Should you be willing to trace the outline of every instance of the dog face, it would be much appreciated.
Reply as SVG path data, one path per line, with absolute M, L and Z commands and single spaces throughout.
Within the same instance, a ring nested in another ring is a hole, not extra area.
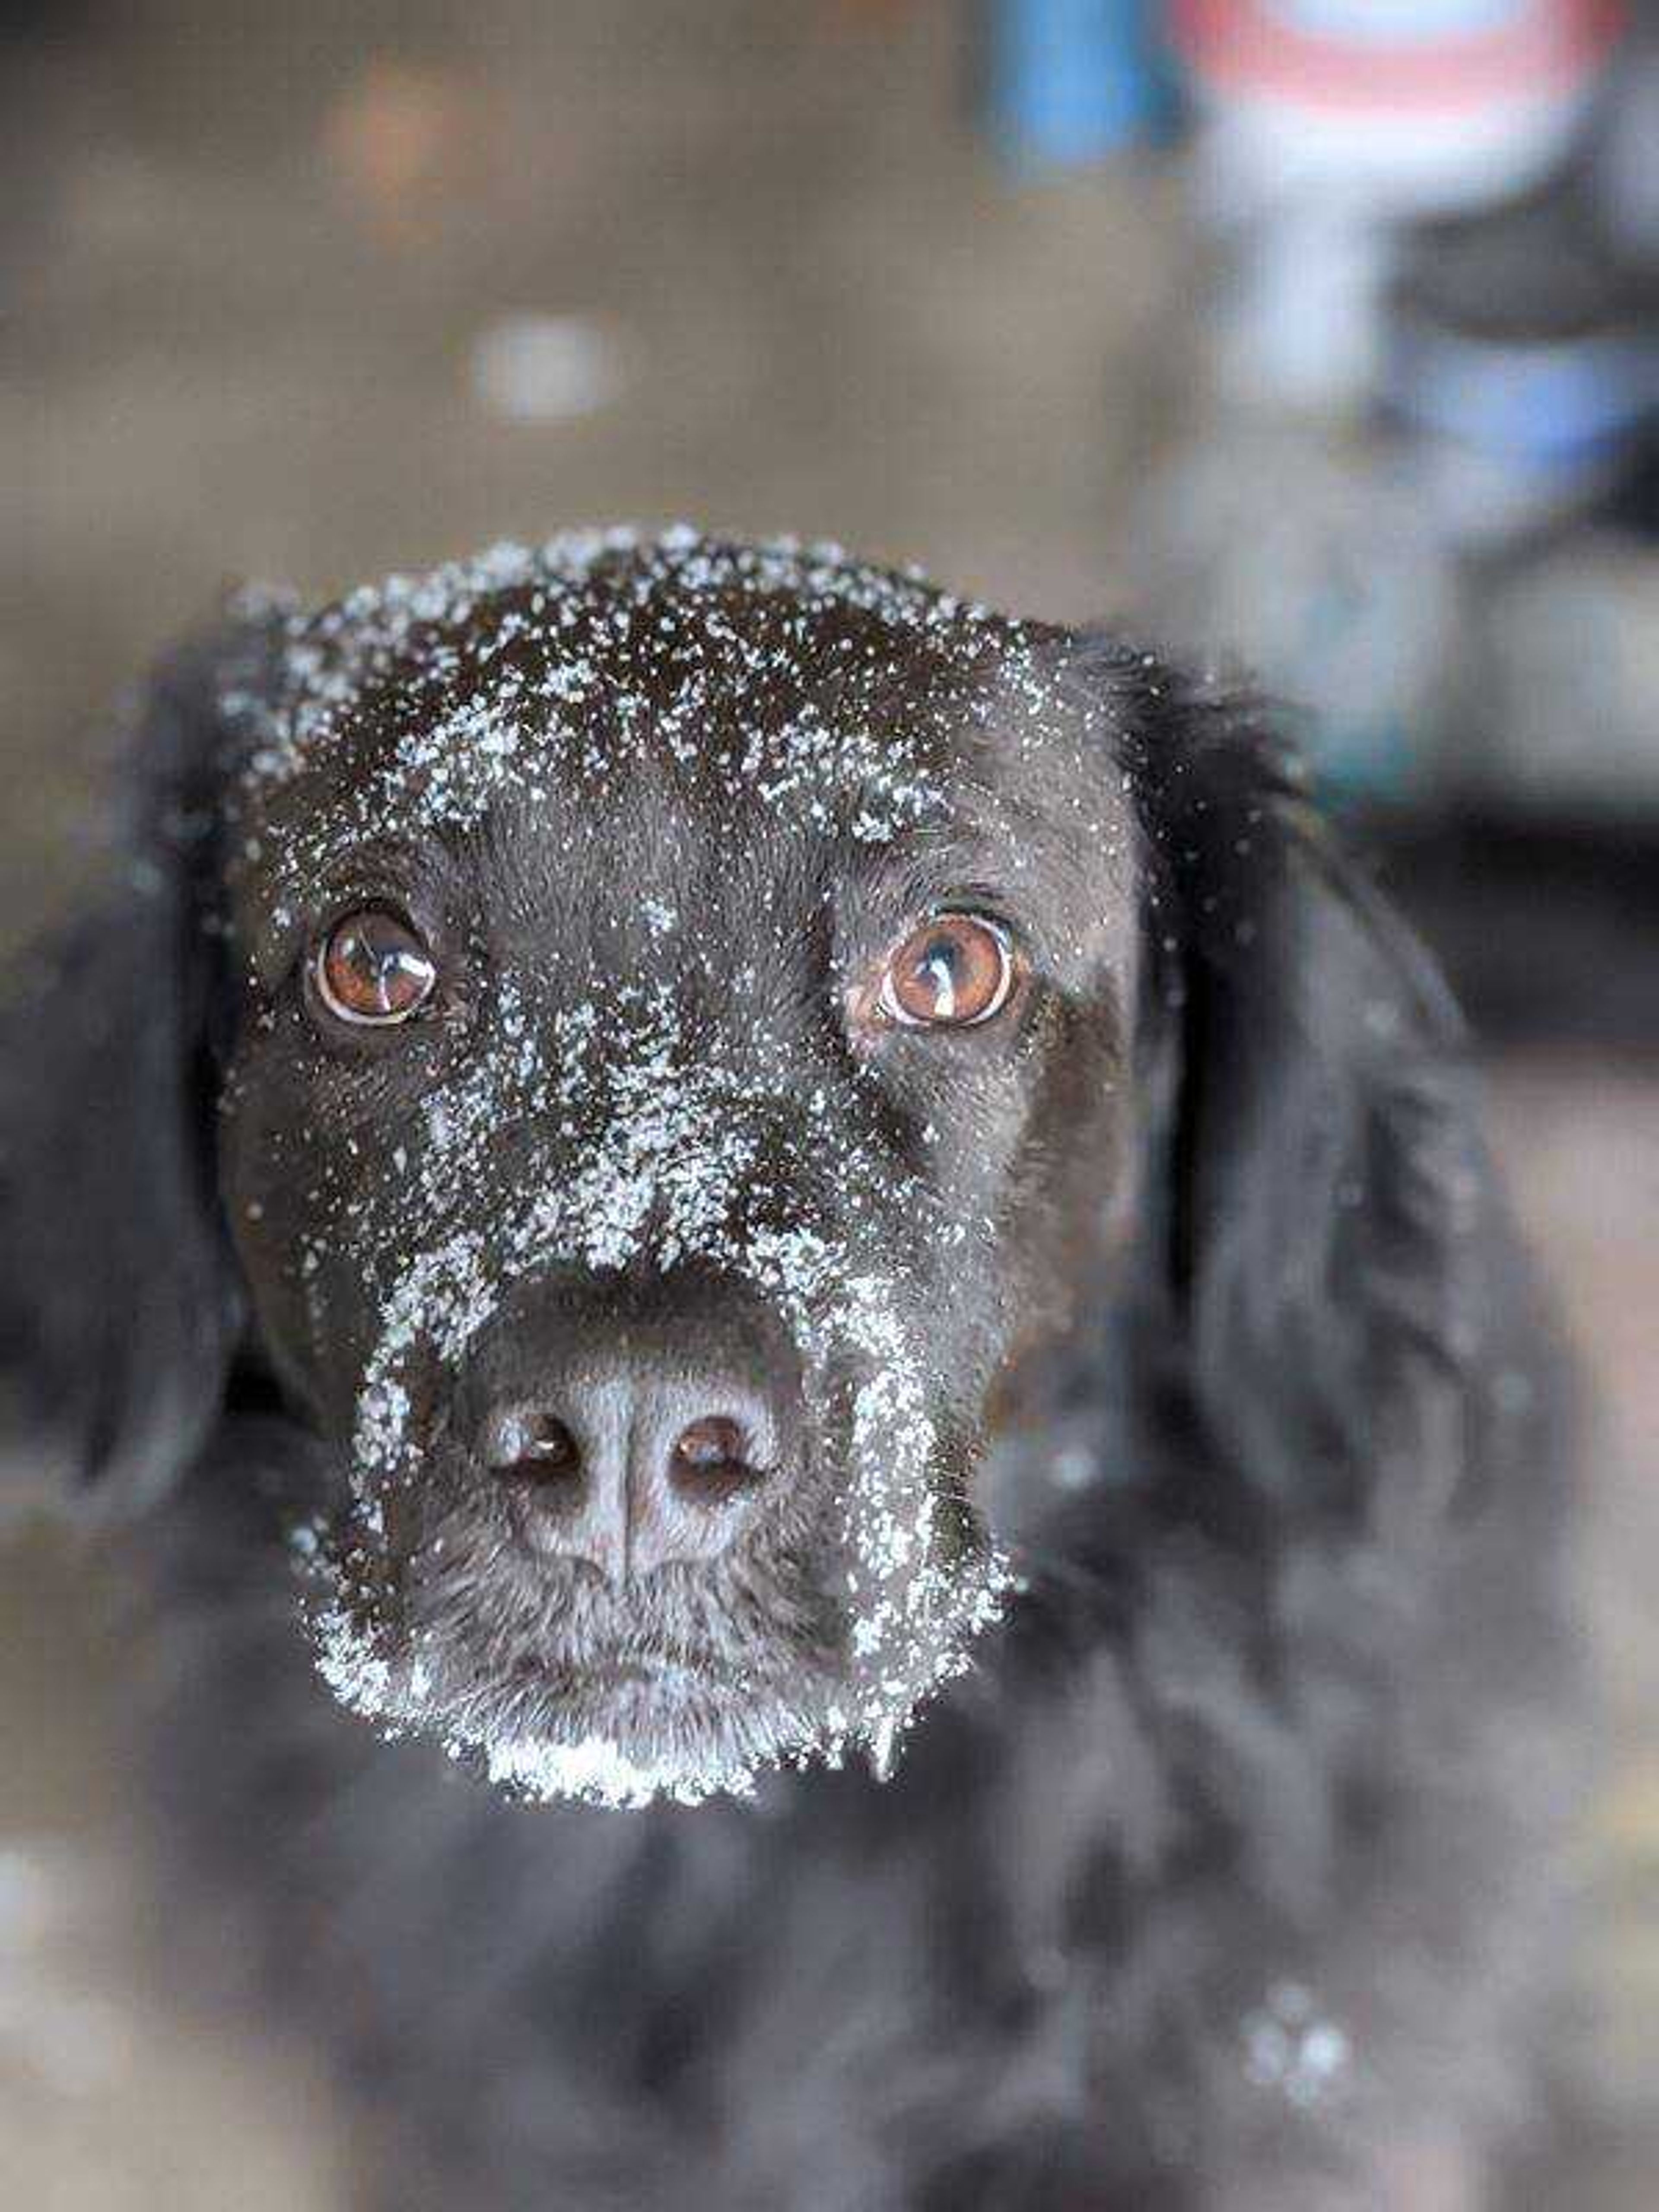
M 979 1494 L 992 1401 L 1024 1340 L 1064 1325 L 1066 1224 L 1110 1204 L 1135 940 L 1132 823 L 1089 720 L 1066 696 L 1055 641 L 835 557 L 670 544 L 571 548 L 483 580 L 477 570 L 356 599 L 293 630 L 234 791 L 225 926 L 240 988 L 223 1087 L 222 1190 L 260 1333 L 290 1391 L 349 1455 L 350 1499 L 319 1537 L 325 1592 L 314 1612 L 328 1679 L 353 1704 L 483 1752 L 495 1773 L 525 1785 L 703 1790 L 778 1755 L 892 1731 L 994 1610 L 1007 1568 Z
M 558 542 L 359 593 L 318 616 L 255 618 L 161 678 L 150 709 L 125 883 L 45 964 L 46 997 L 10 1030 L 0 1213 L 15 1262 L 0 1349 L 29 1421 L 130 1500 L 183 1472 L 252 1376 L 323 1443 L 327 1474 L 296 1535 L 320 1666 L 339 1697 L 395 1730 L 429 1734 L 519 1791 L 626 1802 L 741 1786 L 757 1766 L 865 1742 L 878 1755 L 1011 1598 L 1059 1555 L 1119 1540 L 1084 1492 L 1151 1486 L 1100 1379 L 1231 1477 L 1165 1482 L 1158 1511 L 1230 1522 L 1286 1500 L 1360 1513 L 1376 1465 L 1447 1472 L 1409 1441 L 1427 1406 L 1421 1346 L 1469 1340 L 1471 1237 L 1447 1194 L 1477 1188 L 1460 1116 L 1437 1093 L 1446 1018 L 1408 943 L 1319 840 L 1259 729 L 1141 653 L 996 616 L 830 552 L 710 544 L 686 534 Z

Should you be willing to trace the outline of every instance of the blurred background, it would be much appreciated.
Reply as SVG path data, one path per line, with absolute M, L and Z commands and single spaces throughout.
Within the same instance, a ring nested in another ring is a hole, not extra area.
M 0 0 L 0 415 L 11 525 L 0 544 L 0 940 L 38 925 L 89 868 L 112 698 L 231 581 L 280 578 L 316 594 L 509 537 L 615 518 L 834 537 L 1027 612 L 1135 619 L 1161 638 L 1246 661 L 1299 709 L 1322 784 L 1453 970 L 1489 1061 L 1494 1132 L 1596 1389 L 1583 1626 L 1608 1688 L 1609 1759 L 1583 1818 L 1585 2128 L 1549 2205 L 1646 2212 L 1659 2197 L 1659 8 L 1571 0 Z M 349 2160 L 326 2080 L 264 2022 L 225 2017 L 184 1984 L 143 1881 L 112 1578 L 47 1529 L 21 1528 L 0 1553 L 0 2203 L 40 2212 L 340 2211 Z

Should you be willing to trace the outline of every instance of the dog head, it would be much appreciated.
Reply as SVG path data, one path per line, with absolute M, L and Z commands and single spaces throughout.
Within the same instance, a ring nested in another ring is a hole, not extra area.
M 1326 850 L 1261 732 L 1139 653 L 992 613 L 832 552 L 613 534 L 392 581 L 314 615 L 253 616 L 156 687 L 123 883 L 50 961 L 8 1040 L 5 1353 L 27 1414 L 119 1495 L 154 1496 L 252 1380 L 328 1445 L 329 1478 L 294 1529 L 322 1670 L 340 1698 L 393 1729 L 430 1734 L 526 1793 L 695 1796 L 852 1740 L 884 1749 L 933 1686 L 959 1668 L 1087 1490 L 1137 1482 L 1093 1387 L 1138 1332 L 1133 1389 L 1161 1365 L 1237 1468 L 1240 1498 L 1322 1480 L 1334 1498 L 1376 1447 L 1341 1426 L 1362 1387 L 1372 1422 L 1418 1399 L 1410 1358 L 1455 1328 L 1460 1275 L 1441 1203 L 1465 1170 L 1423 1071 L 1439 1066 L 1446 1018 L 1409 945 Z M 1376 1263 L 1423 1291 L 1408 1316 L 1391 1306 Z

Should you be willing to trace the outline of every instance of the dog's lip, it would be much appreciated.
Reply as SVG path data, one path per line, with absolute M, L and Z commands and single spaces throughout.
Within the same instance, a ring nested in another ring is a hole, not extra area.
M 658 1690 L 676 1688 L 704 1690 L 722 1686 L 719 1677 L 710 1668 L 675 1660 L 637 1657 L 605 1661 L 574 1670 L 583 1688 L 591 1692 L 622 1692 L 636 1686 Z
M 635 1689 L 702 1692 L 738 1687 L 738 1678 L 711 1656 L 677 1656 L 625 1650 L 598 1653 L 578 1661 L 561 1656 L 551 1657 L 546 1669 L 563 1692 L 581 1697 L 619 1696 Z

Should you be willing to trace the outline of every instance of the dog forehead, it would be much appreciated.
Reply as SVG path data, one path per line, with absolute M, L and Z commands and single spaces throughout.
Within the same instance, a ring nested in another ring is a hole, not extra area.
M 1029 722 L 1054 704 L 1042 679 L 1043 630 L 824 547 L 732 544 L 673 531 L 649 540 L 619 532 L 491 552 L 416 579 L 393 578 L 289 624 L 274 696 L 243 711 L 243 816 L 293 846 L 296 869 L 359 836 L 465 834 L 502 803 L 601 814 L 639 786 L 671 788 L 680 812 L 763 810 L 773 821 L 878 844 L 935 821 L 950 809 L 952 779 L 1012 708 Z

